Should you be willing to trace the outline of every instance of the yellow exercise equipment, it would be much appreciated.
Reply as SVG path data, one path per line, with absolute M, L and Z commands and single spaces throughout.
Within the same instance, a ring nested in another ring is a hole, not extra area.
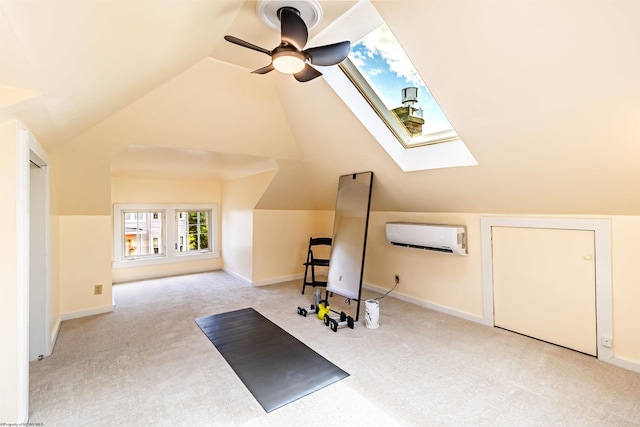
M 318 317 L 320 320 L 324 320 L 325 313 L 326 314 L 330 314 L 330 310 L 331 310 L 330 306 L 329 306 L 324 303 L 320 303 L 318 306 Z

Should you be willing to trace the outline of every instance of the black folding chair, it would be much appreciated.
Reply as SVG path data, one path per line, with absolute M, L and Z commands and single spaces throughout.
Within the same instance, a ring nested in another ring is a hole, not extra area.
M 315 238 L 310 238 L 306 262 L 304 263 L 305 269 L 304 277 L 303 279 L 302 294 L 305 294 L 305 286 L 320 287 L 327 287 L 327 280 L 317 280 L 315 267 L 322 267 L 325 271 L 328 270 L 330 258 L 318 258 L 314 256 L 314 248 L 316 248 L 316 252 L 318 252 L 318 247 L 323 246 L 332 246 L 332 238 L 323 237 Z

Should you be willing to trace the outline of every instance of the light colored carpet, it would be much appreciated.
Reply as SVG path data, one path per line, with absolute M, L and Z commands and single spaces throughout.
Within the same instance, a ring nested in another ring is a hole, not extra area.
M 640 374 L 617 368 L 582 354 L 499 329 L 487 327 L 422 308 L 388 296 L 380 301 L 380 329 L 366 329 L 362 317 L 356 328 L 332 332 L 317 318 L 298 316 L 297 307 L 311 304 L 313 291 L 300 295 L 300 281 L 255 288 L 220 271 L 124 284 L 114 286 L 115 312 L 63 322 L 53 356 L 30 365 L 30 422 L 53 426 L 183 426 L 429 426 L 433 425 L 572 426 L 619 426 L 640 425 Z M 195 323 L 194 318 L 247 307 L 252 307 L 351 375 L 349 377 L 267 415 Z M 332 298 L 333 306 L 343 302 L 341 297 Z M 379 296 L 365 290 L 364 298 Z

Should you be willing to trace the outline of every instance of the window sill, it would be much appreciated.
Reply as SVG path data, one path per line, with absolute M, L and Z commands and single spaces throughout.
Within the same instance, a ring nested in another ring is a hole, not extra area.
M 178 263 L 211 259 L 215 259 L 220 257 L 219 252 L 207 252 L 205 253 L 188 253 L 176 254 L 172 256 L 162 256 L 137 259 L 128 259 L 115 261 L 111 264 L 113 269 L 117 269 L 132 268 L 148 266 L 165 264 Z

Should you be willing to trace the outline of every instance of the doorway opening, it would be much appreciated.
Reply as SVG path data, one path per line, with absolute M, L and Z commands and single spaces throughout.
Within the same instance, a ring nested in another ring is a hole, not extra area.
M 29 295 L 29 361 L 38 360 L 51 355 L 53 343 L 51 333 L 51 305 L 49 265 L 49 188 L 48 165 L 34 151 L 30 149 L 29 158 Z

